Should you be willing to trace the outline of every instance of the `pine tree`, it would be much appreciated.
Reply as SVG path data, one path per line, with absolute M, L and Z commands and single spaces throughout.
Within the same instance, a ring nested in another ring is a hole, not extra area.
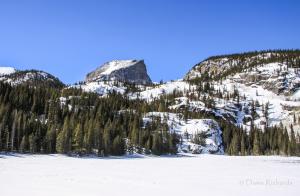
M 124 142 L 120 136 L 119 135 L 115 137 L 113 141 L 112 148 L 112 155 L 123 155 L 125 152 L 125 146 Z
M 161 112 L 165 112 L 166 108 L 165 110 L 165 104 L 163 99 L 162 99 L 159 104 L 158 111 Z
M 87 153 L 91 153 L 93 148 L 94 148 L 94 140 L 95 136 L 94 129 L 93 121 L 91 120 L 89 121 L 89 125 L 88 127 L 86 141 L 85 145 L 86 147 Z
M 84 134 L 83 125 L 81 123 L 77 123 L 75 130 L 74 141 L 73 140 L 74 145 L 74 149 L 76 149 L 77 153 L 78 151 L 80 155 L 81 154 L 83 150 L 83 144 Z
M 290 127 L 291 130 L 290 135 L 289 150 L 288 155 L 292 156 L 296 155 L 296 145 L 297 147 L 295 134 L 292 123 Z
M 111 152 L 111 142 L 110 129 L 107 127 L 105 127 L 104 130 L 103 138 L 104 154 L 106 156 L 110 154 Z
M 3 131 L 3 127 L 1 123 L 0 124 L 0 152 L 1 152 L 3 148 L 2 144 L 3 145 L 2 139 Z M 0 108 L 0 110 L 1 110 L 1 109 Z
M 50 125 L 47 132 L 46 136 L 47 150 L 50 153 L 55 153 L 56 151 L 56 139 L 57 135 L 56 134 L 56 130 L 55 126 L 52 126 Z
M 132 128 L 131 135 L 131 140 L 134 145 L 139 146 L 139 137 L 140 139 L 139 134 L 139 128 L 135 126 Z
M 14 118 L 11 130 L 11 140 L 10 144 L 11 142 L 11 147 L 10 151 L 14 151 L 15 138 L 16 134 L 17 118 L 17 113 L 18 112 L 14 111 Z
M 69 127 L 69 117 L 67 116 L 64 121 L 63 129 L 62 129 L 58 135 L 56 146 L 56 148 L 57 152 L 62 153 L 67 153 L 71 152 L 71 140 L 72 142 L 71 135 L 71 131 Z
M 27 152 L 29 149 L 29 137 L 26 135 L 25 134 L 22 138 L 22 140 L 20 146 L 20 152 L 23 153 Z
M 261 151 L 260 150 L 260 142 L 259 142 L 260 140 L 258 131 L 255 131 L 254 137 L 253 148 L 253 155 L 260 155 Z
M 153 141 L 152 148 L 151 150 L 153 154 L 157 155 L 161 155 L 162 153 L 162 139 L 161 134 L 159 130 L 157 130 L 154 135 Z
M 244 133 L 245 135 L 244 131 L 241 137 L 241 155 L 244 156 L 247 154 L 246 149 L 246 144 L 245 137 Z
M 286 155 L 288 154 L 289 138 L 288 133 L 286 128 L 285 128 L 282 136 L 280 144 L 281 144 L 280 147 L 281 154 Z
M 232 132 L 234 133 L 233 136 L 230 146 L 230 155 L 239 155 L 240 149 L 240 140 L 239 135 L 237 131 Z

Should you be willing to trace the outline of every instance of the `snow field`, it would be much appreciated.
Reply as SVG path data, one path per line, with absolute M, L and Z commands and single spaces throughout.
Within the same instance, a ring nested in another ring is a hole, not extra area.
M 7 75 L 14 73 L 16 71 L 15 68 L 11 67 L 1 67 L 0 65 L 0 76 Z
M 236 195 L 251 196 L 267 195 L 278 196 L 299 195 L 300 173 L 300 158 L 290 157 L 278 157 L 274 156 L 266 157 L 262 156 L 254 157 L 243 157 L 208 155 L 201 155 L 194 157 L 153 157 L 133 158 L 123 157 L 99 158 L 77 158 L 60 155 L 20 155 L 16 154 L 11 156 L 4 155 L 0 155 L 0 173 L 1 195 L 10 196 L 22 195 L 25 196 L 46 196 L 50 195 L 63 196 L 70 195 L 74 196 L 123 195 L 139 196 L 168 195 L 224 195 L 232 196 Z

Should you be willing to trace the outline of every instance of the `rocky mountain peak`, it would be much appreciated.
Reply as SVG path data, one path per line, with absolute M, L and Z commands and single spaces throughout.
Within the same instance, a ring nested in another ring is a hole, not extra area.
M 86 75 L 86 82 L 101 81 L 119 81 L 132 83 L 139 84 L 151 84 L 152 82 L 150 78 L 147 73 L 146 64 L 145 66 L 144 60 L 114 60 L 103 64 L 95 70 Z

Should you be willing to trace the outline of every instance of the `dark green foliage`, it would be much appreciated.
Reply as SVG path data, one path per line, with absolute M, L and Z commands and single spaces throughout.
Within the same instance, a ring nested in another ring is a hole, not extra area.
M 223 130 L 223 140 L 226 154 L 227 153 L 230 155 L 282 155 L 299 156 L 300 154 L 299 148 L 296 148 L 300 145 L 299 140 L 297 144 L 296 136 L 293 130 L 291 131 L 290 136 L 287 132 L 286 128 L 276 126 L 272 127 L 268 127 L 264 130 L 260 130 L 256 128 L 250 130 L 248 134 L 242 129 L 226 123 L 220 123 Z
M 144 101 L 139 100 L 131 101 L 125 96 L 113 92 L 106 98 L 100 98 L 96 93 L 86 93 L 79 89 L 63 89 L 51 86 L 39 86 L 33 87 L 28 84 L 13 86 L 0 82 L 0 151 L 9 151 L 27 153 L 63 153 L 65 154 L 76 153 L 80 155 L 94 153 L 100 156 L 115 155 L 122 155 L 131 149 L 135 149 L 142 153 L 143 152 L 161 154 L 176 153 L 176 145 L 178 141 L 176 134 L 170 134 L 168 129 L 162 121 L 156 120 L 152 122 L 147 126 L 143 126 L 142 113 L 157 110 L 161 107 L 165 107 L 160 110 L 166 110 L 166 100 L 154 101 L 154 104 L 148 104 Z M 65 97 L 61 101 L 60 97 Z

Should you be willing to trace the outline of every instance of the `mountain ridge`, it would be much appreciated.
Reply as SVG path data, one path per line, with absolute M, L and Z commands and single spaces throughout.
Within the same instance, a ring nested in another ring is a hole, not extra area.
M 46 86 L 62 88 L 66 85 L 62 82 L 56 77 L 51 74 L 44 71 L 32 69 L 30 70 L 18 70 L 12 67 L 0 67 L 0 81 L 6 82 L 12 85 L 28 84 L 34 86 L 42 86 L 46 85 Z M 1 76 L 1 69 L 5 71 Z
M 9 111 L 10 107 L 3 107 L 11 102 L 14 112 L 4 119 L 3 125 L 7 125 L 9 131 L 14 131 L 16 122 L 14 115 L 26 115 L 30 126 L 37 124 L 38 130 L 45 129 L 42 134 L 33 132 L 30 138 L 39 137 L 46 143 L 53 140 L 59 144 L 55 146 L 51 143 L 38 149 L 52 152 L 68 153 L 72 152 L 87 153 L 96 153 L 100 155 L 117 155 L 125 153 L 151 153 L 159 155 L 167 153 L 208 153 L 240 155 L 251 154 L 255 155 L 266 154 L 295 154 L 296 139 L 288 136 L 294 136 L 300 139 L 300 57 L 298 51 L 278 52 L 258 52 L 227 56 L 209 58 L 210 60 L 202 61 L 189 71 L 186 78 L 174 81 L 147 84 L 134 81 L 134 73 L 128 78 L 132 81 L 125 80 L 126 72 L 137 63 L 141 63 L 144 68 L 145 63 L 138 61 L 114 61 L 103 65 L 110 65 L 99 69 L 86 80 L 73 85 L 52 89 L 46 88 L 29 88 L 37 86 L 41 79 L 47 81 L 53 79 L 38 71 L 17 71 L 11 75 L 25 83 L 24 87 L 18 88 L 13 82 L 11 87 L 0 82 L 0 88 L 4 90 L 0 94 L 0 101 L 3 101 L 1 115 L 6 116 Z M 40 77 L 33 77 L 33 83 L 26 83 L 27 73 L 37 73 Z M 23 137 L 22 141 L 27 142 L 28 134 Z M 12 119 L 8 126 L 5 119 Z M 270 142 L 262 145 L 260 141 Z M 26 97 L 19 99 L 20 95 Z

